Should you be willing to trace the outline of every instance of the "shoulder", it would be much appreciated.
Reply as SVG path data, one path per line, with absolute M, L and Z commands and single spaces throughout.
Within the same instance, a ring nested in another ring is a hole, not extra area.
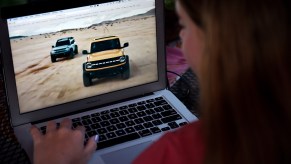
M 175 131 L 169 132 L 164 134 L 159 140 L 154 143 L 148 148 L 135 160 L 135 164 L 152 163 L 189 163 L 190 161 L 195 164 L 202 163 L 203 156 L 204 152 L 204 146 L 202 134 L 201 129 L 201 125 L 200 120 L 189 124 Z

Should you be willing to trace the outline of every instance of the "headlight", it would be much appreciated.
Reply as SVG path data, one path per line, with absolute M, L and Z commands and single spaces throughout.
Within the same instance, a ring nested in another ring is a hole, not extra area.
M 121 62 L 125 62 L 125 57 L 123 56 L 121 57 L 120 57 L 119 61 Z
M 86 67 L 90 69 L 91 67 L 92 69 L 92 64 L 91 63 L 87 63 L 86 66 Z

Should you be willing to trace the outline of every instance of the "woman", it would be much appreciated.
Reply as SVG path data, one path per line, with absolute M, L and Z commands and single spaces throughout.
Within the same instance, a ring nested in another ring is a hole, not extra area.
M 211 164 L 244 163 L 291 163 L 291 111 L 291 103 L 289 99 L 291 92 L 291 72 L 290 49 L 288 44 L 290 24 L 290 3 L 286 0 L 219 0 L 177 0 L 176 6 L 182 28 L 180 35 L 183 44 L 182 49 L 189 64 L 199 77 L 201 94 L 201 116 L 200 121 L 190 124 L 174 132 L 165 135 L 137 158 L 134 163 L 207 163 Z M 46 140 L 38 136 L 38 131 L 32 127 L 32 135 L 34 139 L 36 149 L 40 148 Z M 35 161 L 42 161 L 44 154 L 35 152 Z M 85 159 L 93 152 L 94 145 L 91 150 L 86 147 Z M 70 156 L 66 156 L 67 160 L 75 156 Z M 87 144 L 88 147 L 95 144 Z

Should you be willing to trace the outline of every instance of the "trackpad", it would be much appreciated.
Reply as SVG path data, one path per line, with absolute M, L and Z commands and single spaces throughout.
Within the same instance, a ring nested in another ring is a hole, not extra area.
M 101 158 L 104 160 L 105 164 L 118 164 L 116 163 L 128 164 L 132 163 L 133 160 L 146 148 L 153 142 L 150 141 L 148 142 L 143 143 L 133 146 L 123 149 L 118 150 L 116 151 L 101 155 Z

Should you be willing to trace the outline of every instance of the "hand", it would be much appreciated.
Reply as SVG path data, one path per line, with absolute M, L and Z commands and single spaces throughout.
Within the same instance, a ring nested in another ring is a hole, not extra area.
M 30 131 L 33 139 L 34 149 L 34 155 L 33 159 L 35 164 L 47 164 L 45 163 L 54 164 L 72 164 L 70 163 L 83 164 L 88 163 L 91 156 L 96 149 L 96 143 L 94 137 L 90 138 L 84 147 L 84 139 L 85 129 L 83 126 L 79 126 L 73 130 L 72 128 L 72 123 L 70 119 L 64 119 L 61 123 L 59 128 L 57 129 L 55 122 L 51 121 L 47 124 L 46 134 L 44 135 L 39 131 L 37 127 L 33 126 Z

